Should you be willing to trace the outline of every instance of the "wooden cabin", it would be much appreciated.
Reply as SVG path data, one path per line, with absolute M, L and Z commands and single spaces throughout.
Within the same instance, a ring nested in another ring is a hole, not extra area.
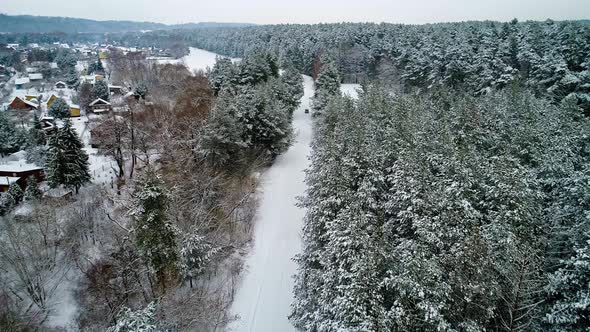
M 80 107 L 79 105 L 71 104 L 70 107 L 70 117 L 80 117 L 81 115 Z
M 57 82 L 56 82 L 54 86 L 55 86 L 56 89 L 63 89 L 67 88 L 67 84 L 65 82 L 59 81 Z
M 109 85 L 109 91 L 111 95 L 123 95 L 123 87 L 121 86 L 113 85 Z
M 17 183 L 24 191 L 26 188 L 27 179 L 32 175 L 38 182 L 43 181 L 44 175 L 43 168 L 37 166 L 33 164 L 25 164 L 13 162 L 11 163 L 0 165 L 0 192 L 7 191 L 11 183 Z
M 102 113 L 109 112 L 113 109 L 111 103 L 100 98 L 98 98 L 91 103 L 89 104 L 89 108 L 93 113 L 98 114 Z
M 17 177 L 11 177 L 5 176 L 7 177 L 2 176 L 1 178 L 0 176 L 0 193 L 3 192 L 7 192 L 9 189 L 11 184 L 16 183 L 18 183 L 22 188 L 22 184 L 19 182 L 21 179 Z
M 17 78 L 15 81 L 15 88 L 18 89 L 25 89 L 30 83 L 30 79 L 27 77 L 23 77 L 25 78 Z
M 54 94 L 52 94 L 49 98 L 46 103 L 48 108 L 51 107 L 52 103 L 57 99 L 60 98 Z
M 8 109 L 27 111 L 34 110 L 38 109 L 39 106 L 33 102 L 20 97 L 15 97 L 11 103 L 9 105 Z

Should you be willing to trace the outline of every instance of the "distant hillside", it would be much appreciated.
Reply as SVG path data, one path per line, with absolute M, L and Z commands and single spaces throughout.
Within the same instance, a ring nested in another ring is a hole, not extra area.
M 121 21 L 100 21 L 85 19 L 62 17 L 52 17 L 21 15 L 15 16 L 0 14 L 0 33 L 42 33 L 53 32 L 76 33 L 96 33 L 119 32 L 150 30 L 187 29 L 214 27 L 239 27 L 253 25 L 242 23 L 218 23 L 212 22 L 192 23 L 176 25 L 168 25 L 159 23 L 145 22 Z

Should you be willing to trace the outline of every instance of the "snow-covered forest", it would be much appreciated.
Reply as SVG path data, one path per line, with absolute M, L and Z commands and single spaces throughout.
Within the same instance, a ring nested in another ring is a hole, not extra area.
M 586 21 L 510 21 L 414 25 L 361 23 L 265 25 L 101 34 L 0 34 L 0 43 L 97 43 L 98 52 L 79 70 L 80 51 L 11 50 L 0 54 L 1 66 L 25 72 L 22 57 L 50 56 L 70 93 L 46 103 L 48 113 L 0 110 L 0 164 L 24 161 L 43 167 L 45 178 L 38 183 L 32 176 L 24 184 L 6 176 L 7 191 L 0 194 L 0 331 L 226 331 L 243 324 L 243 330 L 280 331 L 290 328 L 313 332 L 374 331 L 588 331 L 590 324 L 590 26 Z M 72 118 L 68 98 L 80 102 L 85 120 Z M 200 58 L 197 48 L 220 54 L 208 69 L 213 53 Z M 92 115 L 96 101 L 112 109 Z M 88 83 L 84 78 L 98 73 L 105 78 Z M 299 172 L 308 165 L 305 184 Z

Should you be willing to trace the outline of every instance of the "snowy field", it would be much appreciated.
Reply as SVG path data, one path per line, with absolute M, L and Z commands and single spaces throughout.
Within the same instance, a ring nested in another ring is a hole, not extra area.
M 181 63 L 183 64 L 192 71 L 199 70 L 205 70 L 208 68 L 212 68 L 216 61 L 217 54 L 204 50 L 196 48 L 190 48 L 190 54 L 180 59 L 176 60 L 157 60 L 160 64 L 173 63 L 171 64 Z M 231 58 L 232 62 L 240 61 L 240 58 Z
M 232 307 L 232 314 L 240 315 L 240 319 L 230 326 L 230 331 L 243 332 L 263 332 L 278 331 L 283 332 L 296 331 L 287 318 L 293 298 L 292 294 L 294 283 L 293 276 L 296 272 L 297 265 L 292 259 L 301 250 L 301 232 L 305 211 L 296 206 L 297 197 L 303 195 L 306 189 L 304 171 L 309 165 L 310 144 L 312 136 L 312 122 L 309 114 L 304 114 L 304 110 L 309 107 L 310 99 L 313 95 L 313 80 L 309 77 L 305 77 L 305 94 L 299 108 L 294 115 L 293 124 L 296 134 L 296 142 L 287 152 L 278 157 L 273 165 L 263 176 L 261 186 L 261 194 L 254 232 L 254 242 L 251 254 L 246 260 L 242 283 L 239 288 Z
M 340 90 L 343 95 L 347 95 L 352 98 L 354 99 L 358 99 L 358 90 L 362 90 L 361 85 L 359 84 L 341 84 Z

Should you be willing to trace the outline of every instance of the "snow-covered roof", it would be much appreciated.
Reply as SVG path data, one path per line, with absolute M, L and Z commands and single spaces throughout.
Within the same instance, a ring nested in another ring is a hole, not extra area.
M 52 69 L 56 69 L 58 68 L 58 64 L 55 62 L 51 62 L 50 64 L 50 68 Z
M 0 176 L 0 185 L 5 186 L 7 186 L 18 181 L 21 178 L 17 177 L 10 177 Z
M 29 79 L 32 80 L 39 80 L 43 79 L 43 75 L 40 73 L 35 73 L 33 74 L 29 74 Z
M 0 164 L 0 172 L 24 172 L 38 170 L 42 170 L 43 168 L 36 165 L 22 162 L 9 162 L 5 164 Z
M 26 67 L 26 72 L 29 73 L 37 73 L 38 71 L 38 69 L 34 67 L 28 67 L 27 69 Z
M 104 99 L 99 98 L 93 101 L 93 102 L 89 104 L 89 106 L 93 106 L 99 103 L 106 105 L 112 105 L 109 102 L 104 100 Z
M 62 85 L 66 86 L 66 83 L 62 81 L 59 81 L 54 84 L 56 87 L 58 84 L 62 84 Z
M 75 104 L 71 104 L 70 107 L 71 108 L 81 109 L 80 108 L 80 106 Z
M 122 86 L 114 85 L 109 85 L 109 87 L 108 85 L 109 89 L 120 89 L 124 88 Z
M 27 77 L 23 77 L 25 78 L 18 78 L 15 80 L 15 84 L 18 85 L 20 85 L 30 83 L 30 79 Z
M 18 97 L 18 96 L 13 99 L 13 102 L 18 99 L 19 100 L 20 100 L 26 104 L 30 106 L 36 108 L 40 106 L 32 101 L 27 100 L 24 98 Z

